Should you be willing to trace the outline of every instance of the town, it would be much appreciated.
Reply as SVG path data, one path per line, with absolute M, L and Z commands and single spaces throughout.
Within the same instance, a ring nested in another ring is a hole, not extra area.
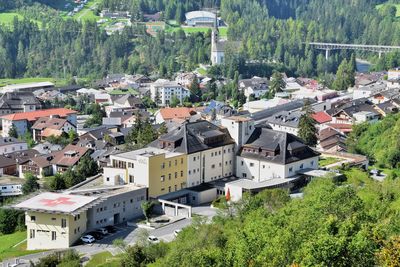
M 2 10 L 24 16 L 24 21 L 17 18 L 0 32 L 0 57 L 5 63 L 0 69 L 0 242 L 2 266 L 258 266 L 398 266 L 399 227 L 400 173 L 400 127 L 400 63 L 398 38 L 386 43 L 391 22 L 400 30 L 395 4 L 377 1 L 374 10 L 362 11 L 382 20 L 382 32 L 376 45 L 361 39 L 371 35 L 371 26 L 366 26 L 361 38 L 345 32 L 362 26 L 348 25 L 337 39 L 324 17 L 320 20 L 306 9 L 320 10 L 312 4 L 292 3 L 263 4 L 256 1 L 206 1 L 199 3 L 172 1 L 80 0 L 48 4 L 34 1 L 3 5 L 0 0 L 0 26 Z M 58 24 L 63 34 L 51 30 Z M 2 46 L 5 39 L 16 44 Z M 75 43 L 68 43 L 67 38 L 77 38 Z M 335 29 L 342 24 L 334 20 Z M 61 18 L 50 19 L 55 14 Z

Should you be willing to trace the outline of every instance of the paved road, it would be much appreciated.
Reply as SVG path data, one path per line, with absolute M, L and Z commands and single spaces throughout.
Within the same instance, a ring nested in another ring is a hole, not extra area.
M 72 247 L 80 253 L 86 256 L 90 256 L 101 252 L 108 251 L 114 255 L 120 253 L 120 250 L 112 245 L 113 240 L 120 238 L 124 239 L 127 244 L 131 245 L 137 242 L 141 238 L 143 230 L 144 229 L 132 226 L 119 226 L 117 232 L 108 236 L 103 239 L 96 242 L 97 243 L 80 245 Z M 170 242 L 175 238 L 174 231 L 188 226 L 192 223 L 192 218 L 187 218 L 157 229 L 147 230 L 149 235 L 152 235 L 157 237 L 164 242 Z M 193 213 L 207 217 L 210 222 L 216 214 L 216 210 L 211 208 L 208 206 L 199 206 L 192 209 Z M 22 264 L 17 266 L 29 266 L 29 261 L 36 261 L 40 258 L 48 255 L 54 252 L 55 250 L 33 254 L 20 257 L 22 261 L 27 263 L 26 265 Z M 7 263 L 14 263 L 13 259 L 3 262 L 3 266 L 7 266 Z

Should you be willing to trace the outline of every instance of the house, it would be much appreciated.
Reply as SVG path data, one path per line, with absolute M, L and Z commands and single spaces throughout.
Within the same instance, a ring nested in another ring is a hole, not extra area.
M 370 85 L 366 86 L 361 86 L 353 90 L 353 99 L 357 99 L 368 98 L 373 96 L 377 94 L 382 91 L 386 90 L 386 84 L 382 83 L 374 83 Z
M 76 111 L 64 108 L 52 108 L 54 109 L 41 110 L 5 115 L 1 117 L 3 127 L 3 131 L 2 133 L 3 137 L 8 137 L 10 129 L 14 126 L 16 128 L 18 136 L 23 136 L 28 130 L 39 118 L 48 117 L 55 117 L 65 119 L 73 125 L 77 125 L 77 113 Z
M 346 135 L 345 135 L 339 131 L 331 127 L 327 127 L 325 128 L 320 130 L 318 134 L 318 140 L 317 149 L 321 151 L 328 152 L 339 152 L 346 151 Z
M 291 187 L 302 179 L 302 172 L 309 170 L 317 170 L 319 154 L 302 142 L 299 138 L 292 134 L 272 130 L 265 128 L 257 127 L 253 132 L 248 140 L 239 151 L 236 161 L 236 176 L 240 178 L 235 181 L 225 184 L 225 192 L 229 192 L 232 201 L 239 200 L 242 196 L 243 192 L 258 192 L 266 188 Z
M 387 101 L 383 103 L 377 104 L 374 105 L 375 109 L 381 116 L 385 117 L 390 114 L 397 113 L 399 110 L 399 105 L 396 104 L 396 101 L 392 101 L 394 100 L 390 101 Z
M 207 118 L 207 120 L 211 121 L 215 120 L 219 120 L 224 117 L 229 117 L 234 115 L 238 112 L 233 108 L 227 104 L 223 102 L 219 101 L 211 100 L 207 107 L 200 113 Z
M 53 175 L 56 173 L 63 173 L 70 168 L 74 168 L 79 162 L 82 157 L 88 154 L 92 154 L 92 150 L 88 148 L 69 144 L 63 150 L 55 152 L 51 154 L 42 156 L 37 156 L 29 158 L 26 162 L 20 164 L 19 169 L 19 174 L 22 179 L 25 175 L 25 173 L 31 173 L 35 175 L 39 178 L 42 178 L 46 176 Z
M 102 227 L 110 225 L 116 225 L 142 216 L 141 203 L 147 199 L 146 188 L 131 185 L 124 187 L 96 187 L 67 191 L 60 193 L 45 192 L 23 201 L 17 204 L 12 206 L 13 209 L 25 211 L 25 222 L 27 229 L 27 249 L 32 250 L 65 249 L 70 247 L 86 232 Z
M 337 91 L 328 89 L 321 89 L 317 90 L 317 89 L 302 88 L 298 90 L 291 93 L 290 94 L 291 98 L 294 99 L 307 99 L 305 98 L 311 99 L 309 98 L 315 99 L 318 101 L 324 101 L 337 97 L 338 95 Z
M 326 111 L 332 116 L 332 123 L 339 124 L 353 124 L 356 120 L 361 121 L 367 120 L 371 120 L 376 121 L 379 117 L 379 113 L 375 110 L 373 105 L 368 101 L 364 99 L 357 99 L 357 100 L 347 103 L 338 108 L 331 110 Z M 354 114 L 356 114 L 357 118 L 354 117 Z
M 195 73 L 191 72 L 180 72 L 176 74 L 175 80 L 177 83 L 186 87 L 189 87 L 193 82 L 194 81 L 198 81 L 198 79 Z
M 15 176 L 17 173 L 17 166 L 16 161 L 9 156 L 1 155 L 0 156 L 0 176 L 8 175 Z M 0 182 L 2 178 L 3 177 L 0 177 Z
M 242 91 L 243 89 L 244 94 L 248 99 L 250 96 L 251 95 L 258 99 L 265 95 L 269 90 L 269 82 L 268 78 L 252 77 L 254 78 L 249 79 L 245 79 L 239 80 L 239 87 Z
M 19 196 L 23 194 L 22 190 L 22 186 L 25 182 L 25 179 L 18 178 L 13 176 L 2 176 L 0 180 L 0 196 L 3 197 L 12 197 Z
M 249 111 L 250 113 L 254 113 L 259 111 L 263 111 L 267 109 L 279 106 L 290 102 L 290 100 L 276 97 L 272 99 L 263 99 L 252 101 L 246 102 L 243 107 L 243 109 Z
M 54 84 L 50 82 L 34 82 L 32 83 L 24 83 L 11 85 L 7 85 L 2 88 L 2 92 L 4 93 L 11 92 L 32 92 L 40 89 L 49 90 L 53 90 L 54 88 Z
M 387 87 L 390 88 L 400 88 L 400 68 L 395 68 L 390 70 L 389 69 L 388 74 Z
M 55 118 L 53 117 L 42 117 L 35 122 L 31 128 L 33 131 L 33 139 L 37 142 L 42 141 L 47 138 L 51 136 L 60 136 L 63 134 L 68 135 L 71 131 L 76 132 L 76 126 L 74 125 L 66 119 Z
M 163 106 L 167 106 L 169 105 L 172 98 L 175 97 L 179 100 L 182 105 L 184 98 L 189 97 L 190 95 L 190 91 L 186 88 L 174 81 L 171 81 L 160 79 L 150 85 L 150 91 L 152 100 L 157 104 Z
M 112 96 L 112 105 L 114 110 L 120 108 L 128 108 L 132 110 L 143 109 L 145 108 L 141 99 L 131 94 L 124 94 L 126 95 L 118 96 L 120 95 Z
M 118 132 L 116 128 L 112 128 L 104 127 L 104 126 L 89 131 L 79 136 L 79 141 L 85 140 L 89 140 L 96 141 L 101 140 L 101 141 L 106 139 L 112 143 L 112 144 L 117 145 L 123 144 L 125 142 L 125 138 L 123 134 L 119 132 Z
M 206 11 L 190 11 L 192 12 L 187 12 L 185 15 L 186 19 L 185 24 L 192 27 L 212 27 L 219 26 L 219 22 L 214 13 Z
M 103 18 L 120 19 L 129 19 L 131 17 L 130 12 L 126 11 L 118 11 L 102 10 L 100 13 L 100 17 Z
M 62 150 L 62 146 L 57 144 L 52 144 L 46 141 L 38 144 L 32 148 L 37 151 L 38 151 L 38 153 L 42 155 L 46 155 Z
M 165 122 L 172 121 L 170 120 L 177 119 L 188 120 L 193 116 L 197 114 L 197 113 L 194 108 L 181 107 L 178 107 L 174 108 L 162 108 L 158 110 L 155 114 L 155 122 L 158 124 Z
M 380 91 L 380 92 L 375 94 L 371 97 L 370 98 L 372 102 L 372 103 L 377 104 L 383 103 L 391 100 L 400 98 L 400 87 L 398 88 L 393 88 L 388 90 Z
M 28 146 L 26 142 L 24 141 L 22 141 L 12 137 L 0 137 L 0 155 L 6 154 L 8 153 L 20 151 L 28 149 Z
M 323 125 L 332 121 L 332 117 L 325 111 L 321 111 L 312 114 L 312 117 L 319 126 Z
M 267 118 L 266 122 L 273 130 L 286 132 L 297 136 L 298 134 L 299 125 L 300 119 L 303 114 L 303 112 L 299 111 L 281 111 L 272 116 L 268 118 Z
M 5 92 L 0 98 L 0 115 L 24 112 L 39 110 L 43 107 L 40 102 L 35 96 L 32 92 Z

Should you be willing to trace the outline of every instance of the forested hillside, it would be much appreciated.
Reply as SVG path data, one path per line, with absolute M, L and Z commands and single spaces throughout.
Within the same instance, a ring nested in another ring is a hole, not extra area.
M 356 0 L 352 1 L 340 0 L 327 1 L 311 0 L 229 0 L 216 1 L 208 0 L 202 1 L 132 0 L 103 0 L 98 8 L 109 8 L 115 10 L 131 10 L 134 20 L 146 13 L 162 11 L 164 19 L 183 19 L 185 12 L 206 7 L 219 7 L 221 16 L 229 26 L 228 39 L 241 42 L 238 49 L 227 53 L 225 65 L 211 71 L 216 75 L 221 74 L 233 78 L 236 70 L 243 76 L 270 74 L 273 68 L 285 71 L 290 75 L 322 77 L 327 73 L 335 73 L 337 68 L 344 58 L 350 58 L 350 52 L 343 51 L 334 53 L 327 62 L 321 51 L 313 50 L 305 43 L 311 41 L 323 41 L 396 45 L 400 45 L 400 22 L 394 16 L 391 8 L 375 9 L 376 5 L 385 1 L 379 0 Z M 25 18 L 40 21 L 43 25 L 39 30 L 37 23 L 26 21 L 15 21 L 11 27 L 0 27 L 0 60 L 7 63 L 0 67 L 0 78 L 8 77 L 37 76 L 69 77 L 76 76 L 93 78 L 102 76 L 107 73 L 118 72 L 154 74 L 161 76 L 167 76 L 180 69 L 191 70 L 199 63 L 209 64 L 210 33 L 200 33 L 185 37 L 183 32 L 165 33 L 155 39 L 146 34 L 143 27 L 131 27 L 120 35 L 108 36 L 93 23 L 82 24 L 72 20 L 59 18 L 52 13 L 50 8 L 44 12 L 36 12 L 38 3 L 44 7 L 48 0 L 22 0 L 14 1 L 0 0 L 0 10 L 23 9 L 22 14 L 26 14 Z M 386 54 L 375 66 L 379 69 L 386 69 L 400 64 L 400 54 Z M 29 5 L 35 2 L 33 12 Z
M 227 209 L 210 224 L 205 224 L 195 220 L 194 224 L 181 232 L 175 241 L 167 244 L 163 243 L 149 247 L 138 245 L 127 249 L 127 253 L 122 258 L 122 266 L 190 266 L 363 266 L 398 266 L 399 227 L 399 217 L 400 185 L 399 180 L 386 180 L 382 185 L 374 181 L 358 169 L 346 172 L 348 181 L 336 184 L 330 179 L 321 179 L 314 181 L 306 188 L 303 199 L 290 199 L 284 190 L 267 190 L 255 196 L 248 196 L 234 206 L 237 212 L 232 216 L 232 207 Z

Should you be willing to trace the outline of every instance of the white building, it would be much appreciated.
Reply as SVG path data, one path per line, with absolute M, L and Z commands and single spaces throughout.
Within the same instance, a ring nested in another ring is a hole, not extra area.
M 164 106 L 168 106 L 173 96 L 177 97 L 181 103 L 183 103 L 183 99 L 187 97 L 190 97 L 190 91 L 176 82 L 162 79 L 160 79 L 150 85 L 150 89 L 151 97 L 153 101 L 157 102 L 158 105 Z
M 22 141 L 12 137 L 0 137 L 0 155 L 7 154 L 5 153 L 9 153 L 25 150 L 29 149 L 28 148 L 28 146 L 26 142 L 24 141 Z
M 256 128 L 249 140 L 241 149 L 237 157 L 236 172 L 236 176 L 240 178 L 239 180 L 226 184 L 225 192 L 229 192 L 233 201 L 240 199 L 244 191 L 257 192 L 265 188 L 269 188 L 290 186 L 290 184 L 300 178 L 302 171 L 318 169 L 318 162 L 319 154 L 310 148 L 294 135 L 265 128 Z
M 264 96 L 269 90 L 269 80 L 266 78 L 254 77 L 250 79 L 243 79 L 239 81 L 239 88 L 243 91 L 246 98 L 249 98 L 251 94 L 252 95 L 256 98 L 260 98 Z
M 300 118 L 303 113 L 299 111 L 281 111 L 268 118 L 267 119 L 267 124 L 270 125 L 273 130 L 286 132 L 297 136 Z
M 224 56 L 226 40 L 220 40 L 219 31 L 217 23 L 214 23 L 217 25 L 212 29 L 211 40 L 211 59 L 212 65 L 216 65 L 221 64 L 224 62 Z M 217 20 L 216 15 L 215 16 L 215 20 Z
M 22 189 L 22 185 L 24 184 L 25 180 L 26 179 L 23 179 L 11 176 L 4 176 L 6 177 L 1 177 L 0 182 L 0 194 L 2 197 L 13 196 L 18 196 L 23 194 Z

